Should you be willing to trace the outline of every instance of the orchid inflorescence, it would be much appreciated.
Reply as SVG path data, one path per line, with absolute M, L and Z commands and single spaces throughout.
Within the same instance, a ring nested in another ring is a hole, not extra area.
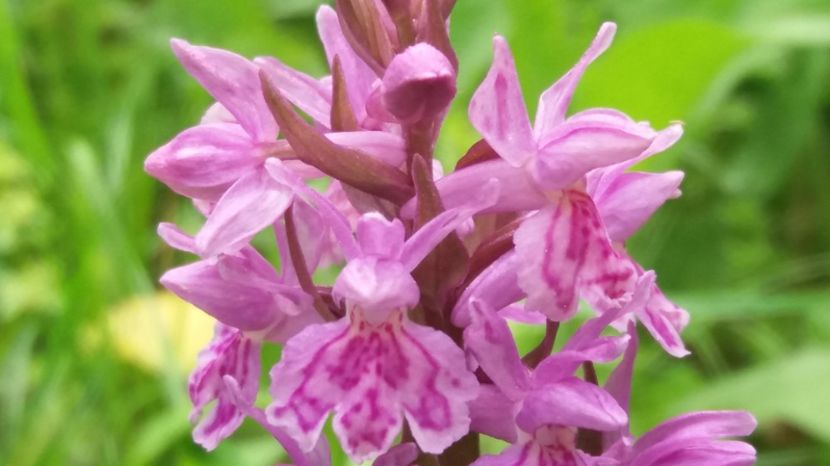
M 509 466 L 624 465 L 752 465 L 756 454 L 749 444 L 724 438 L 751 434 L 756 422 L 748 413 L 728 411 L 696 412 L 671 419 L 637 439 L 629 432 L 629 394 L 640 325 L 674 358 L 689 354 L 680 336 L 689 316 L 659 291 L 654 272 L 645 270 L 625 251 L 624 242 L 667 200 L 678 196 L 683 172 L 646 173 L 629 170 L 633 165 L 672 146 L 683 133 L 679 123 L 658 131 L 613 109 L 597 108 L 566 115 L 574 90 L 587 67 L 610 46 L 616 27 L 606 22 L 577 64 L 540 96 L 534 125 L 530 123 L 510 49 L 502 36 L 493 38 L 493 64 L 469 103 L 469 121 L 482 137 L 445 177 L 434 157 L 435 142 L 455 93 L 458 63 L 446 30 L 453 0 L 337 0 L 337 10 L 321 6 L 315 19 L 332 74 L 317 80 L 267 56 L 249 60 L 228 51 L 172 40 L 172 49 L 182 64 L 216 101 L 197 125 L 185 130 L 146 158 L 145 170 L 188 199 L 207 219 L 194 237 L 165 222 L 158 233 L 172 247 L 199 256 L 200 260 L 164 273 L 161 284 L 219 321 L 189 380 L 194 440 L 211 451 L 249 417 L 269 431 L 298 466 L 322 466 L 331 462 L 324 426 L 333 412 L 332 428 L 346 454 L 356 463 L 373 460 L 375 465 Z M 262 345 L 283 345 L 280 361 L 271 368 L 270 404 L 257 408 Z M 535 349 L 520 356 L 507 320 L 544 326 L 545 336 Z M 574 320 L 581 299 L 596 313 L 553 351 L 558 325 Z M 250 244 L 253 236 L 272 229 L 280 258 L 279 271 Z M 510 442 L 500 454 L 479 456 L 480 434 Z M 339 274 L 330 287 L 313 281 L 316 270 L 338 265 Z M 593 364 L 618 361 L 610 376 L 600 385 Z M 311 187 L 309 180 L 330 179 L 325 191 Z

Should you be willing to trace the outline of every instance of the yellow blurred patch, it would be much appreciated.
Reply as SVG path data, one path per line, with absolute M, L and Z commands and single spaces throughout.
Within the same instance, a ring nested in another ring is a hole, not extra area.
M 107 323 L 112 339 L 112 343 L 119 356 L 150 371 L 159 371 L 170 366 L 172 361 L 180 370 L 189 372 L 195 365 L 198 352 L 212 339 L 215 320 L 202 311 L 168 292 L 162 291 L 153 295 L 133 297 L 119 304 L 108 312 Z

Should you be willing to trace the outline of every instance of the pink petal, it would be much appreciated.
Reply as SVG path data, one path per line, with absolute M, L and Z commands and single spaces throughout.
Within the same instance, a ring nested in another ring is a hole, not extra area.
M 415 439 L 422 451 L 438 453 L 466 433 L 469 423 L 466 404 L 476 395 L 477 381 L 466 369 L 463 352 L 443 333 L 407 322 L 402 311 L 376 326 L 367 322 L 358 313 L 334 323 L 312 326 L 289 341 L 284 350 L 282 360 L 271 370 L 273 402 L 266 410 L 269 422 L 283 428 L 303 446 L 310 447 L 319 438 L 327 413 L 335 411 L 334 429 L 348 455 L 357 463 L 388 450 L 401 427 L 403 414 L 407 419 Z
M 576 116 L 557 126 L 541 146 L 538 158 L 533 166 L 533 174 L 537 183 L 546 191 L 564 188 L 581 179 L 587 173 L 596 168 L 616 164 L 638 156 L 650 146 L 657 133 L 649 127 L 628 120 L 622 121 L 592 114 L 581 118 Z
M 385 453 L 380 456 L 373 462 L 373 466 L 409 466 L 413 464 L 417 458 L 419 453 L 417 446 L 411 442 L 406 442 L 395 446 Z
M 178 250 L 191 253 L 196 254 L 195 247 L 195 243 L 193 238 L 182 231 L 174 224 L 165 222 L 161 222 L 157 228 L 157 233 L 163 240 L 166 244 Z
M 481 368 L 509 399 L 518 401 L 523 397 L 526 391 L 530 389 L 528 371 L 522 362 L 512 334 L 505 320 L 484 302 L 473 299 L 471 307 L 472 324 L 464 330 L 464 342 L 466 347 L 478 362 Z
M 757 426 L 757 421 L 750 413 L 741 411 L 704 411 L 691 413 L 675 417 L 661 424 L 645 434 L 637 441 L 634 447 L 635 453 L 642 452 L 662 442 L 698 438 L 707 438 L 714 439 L 724 437 L 746 436 L 752 433 Z
M 352 233 L 351 226 L 347 218 L 331 202 L 318 192 L 306 185 L 304 180 L 282 162 L 276 159 L 269 159 L 265 164 L 266 171 L 279 183 L 289 188 L 295 194 L 314 208 L 325 219 L 338 241 L 346 260 L 361 256 L 360 249 Z
M 254 140 L 268 142 L 277 136 L 277 126 L 265 102 L 260 84 L 257 67 L 247 59 L 225 50 L 201 46 L 194 46 L 181 39 L 171 39 L 171 46 L 178 59 L 191 75 L 219 102 L 234 116 L 236 120 Z
M 499 35 L 493 39 L 494 55 L 490 71 L 473 96 L 468 111 L 470 122 L 500 156 L 514 166 L 520 166 L 536 152 L 536 145 L 529 121 L 513 59 L 505 39 Z
M 319 8 L 316 18 L 319 36 L 323 44 L 329 65 L 333 65 L 334 57 L 338 57 L 344 73 L 349 98 L 358 119 L 363 120 L 366 115 L 366 103 L 373 84 L 378 78 L 371 69 L 354 51 L 343 34 L 336 12 L 330 7 L 324 5 Z
M 285 65 L 275 58 L 271 57 L 257 57 L 253 62 L 265 72 L 270 80 L 279 90 L 284 97 L 307 114 L 316 122 L 326 127 L 330 125 L 331 99 L 331 89 L 324 86 L 317 80 Z
M 197 247 L 201 255 L 206 257 L 218 254 L 236 251 L 247 243 L 255 234 L 275 222 L 291 204 L 293 197 L 291 191 L 273 179 L 266 170 L 259 169 L 252 172 L 239 179 L 219 200 L 204 225 L 195 238 Z
M 680 193 L 678 188 L 684 177 L 684 173 L 679 171 L 673 171 L 662 173 L 623 173 L 599 195 L 594 197 L 597 207 L 608 231 L 609 237 L 615 242 L 623 242 L 641 227 L 663 203 L 670 199 L 678 197 Z
M 471 323 L 471 304 L 474 299 L 480 300 L 494 309 L 501 309 L 523 298 L 524 294 L 518 283 L 516 272 L 519 262 L 514 252 L 509 252 L 498 259 L 486 269 L 467 287 L 459 298 L 451 314 L 452 323 L 459 327 L 465 327 Z
M 237 408 L 233 398 L 225 389 L 223 377 L 229 375 L 239 382 L 240 391 L 237 395 L 249 404 L 253 404 L 257 394 L 260 365 L 260 344 L 243 336 L 238 330 L 217 323 L 214 337 L 210 344 L 200 352 L 197 365 L 189 379 L 188 390 L 193 406 L 191 413 L 191 422 L 199 421 L 193 432 L 194 440 L 208 450 L 213 450 L 219 442 L 233 433 L 244 419 L 244 414 Z M 216 404 L 207 416 L 202 417 L 203 410 L 212 400 L 216 400 Z
M 679 358 L 691 354 L 686 348 L 680 336 L 680 332 L 688 319 L 688 313 L 668 300 L 656 285 L 654 285 L 651 299 L 636 313 L 639 320 L 660 345 L 671 355 Z
M 505 396 L 500 389 L 493 385 L 486 384 L 480 386 L 478 397 L 469 404 L 471 421 L 470 430 L 509 442 L 515 442 L 517 438 L 517 429 L 513 420 L 518 410 L 519 405 Z
M 499 159 L 476 164 L 451 173 L 437 181 L 436 185 L 445 208 L 453 208 L 464 204 L 469 201 L 469 194 L 479 189 L 483 184 L 492 179 L 498 180 L 500 189 L 498 197 L 493 205 L 483 211 L 484 213 L 524 211 L 537 209 L 543 206 L 548 202 L 543 192 L 538 189 L 533 178 L 526 169 L 513 167 L 504 160 Z M 401 215 L 406 218 L 413 217 L 417 203 L 414 198 L 402 207 Z
M 358 221 L 356 229 L 356 236 L 363 255 L 380 257 L 390 259 L 398 259 L 404 247 L 405 234 L 405 230 L 403 225 L 399 219 L 388 220 L 377 212 L 362 215 Z
M 552 320 L 560 321 L 570 318 L 576 310 L 577 301 L 580 296 L 597 308 L 604 309 L 620 305 L 627 299 L 636 279 L 636 271 L 626 257 L 615 251 L 606 234 L 595 207 L 587 195 L 574 191 L 566 191 L 554 205 L 542 210 L 525 220 L 514 235 L 517 256 L 519 260 L 518 283 L 528 295 L 527 306 L 544 312 Z
M 614 23 L 607 22 L 603 24 L 588 49 L 573 68 L 540 96 L 535 123 L 536 136 L 540 138 L 549 133 L 557 126 L 564 121 L 566 113 L 571 101 L 575 88 L 588 66 L 610 46 L 617 28 Z
M 704 439 L 693 439 L 689 440 L 670 441 L 656 445 L 647 451 L 634 457 L 629 464 L 633 466 L 696 466 L 700 465 L 713 466 L 750 466 L 756 464 L 756 451 L 752 446 L 744 442 L 732 441 L 723 441 Z
M 392 133 L 380 131 L 353 131 L 351 132 L 335 132 L 325 133 L 327 138 L 336 144 L 351 148 L 360 150 L 375 157 L 378 160 L 392 166 L 399 167 L 405 163 L 406 159 L 406 142 L 401 136 Z
M 147 173 L 163 182 L 176 192 L 185 196 L 215 201 L 238 179 L 262 164 L 264 158 L 262 150 L 238 124 L 215 123 L 208 125 L 200 125 L 187 129 L 149 155 L 144 163 L 144 168 Z
M 593 384 L 572 377 L 553 384 L 547 385 L 529 394 L 525 400 L 516 418 L 517 425 L 526 432 L 534 432 L 537 428 L 547 425 L 555 425 L 575 427 L 603 431 L 610 431 L 625 426 L 628 420 L 627 414 L 607 392 Z
M 327 441 L 323 437 L 311 451 L 307 453 L 302 451 L 294 440 L 282 430 L 269 424 L 263 411 L 257 408 L 252 404 L 252 400 L 247 400 L 237 381 L 229 375 L 225 375 L 223 379 L 226 389 L 239 410 L 270 432 L 297 466 L 331 466 L 331 456 Z
M 345 301 L 347 306 L 358 306 L 366 312 L 367 319 L 373 322 L 386 320 L 390 313 L 404 309 L 410 309 L 416 306 L 420 297 L 420 292 L 417 284 L 411 275 L 409 270 L 397 261 L 373 257 L 366 257 L 349 261 L 340 274 L 334 284 L 332 294 L 338 302 Z

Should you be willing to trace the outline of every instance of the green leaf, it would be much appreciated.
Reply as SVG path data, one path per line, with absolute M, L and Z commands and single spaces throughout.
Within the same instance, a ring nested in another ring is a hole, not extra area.
M 677 403 L 672 410 L 677 413 L 698 410 L 725 409 L 741 409 L 751 411 L 763 426 L 776 421 L 786 421 L 817 437 L 830 441 L 830 400 L 826 389 L 830 384 L 830 349 L 817 347 L 805 349 L 764 365 L 746 370 L 711 382 L 691 396 Z

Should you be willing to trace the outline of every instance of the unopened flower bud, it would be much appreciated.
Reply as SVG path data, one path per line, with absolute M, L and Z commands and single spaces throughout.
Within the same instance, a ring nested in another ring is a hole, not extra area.
M 392 60 L 383 78 L 383 92 L 382 97 L 385 108 L 402 123 L 413 123 L 436 117 L 446 110 L 456 93 L 456 78 L 454 70 L 448 58 L 431 45 L 420 43 L 406 49 Z

